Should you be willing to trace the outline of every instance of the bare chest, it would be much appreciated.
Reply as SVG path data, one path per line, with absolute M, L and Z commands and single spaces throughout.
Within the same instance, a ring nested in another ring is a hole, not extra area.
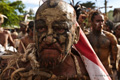
M 98 36 L 91 35 L 89 38 L 89 40 L 92 46 L 98 49 L 101 48 L 105 48 L 103 49 L 108 48 L 110 47 L 110 41 L 107 37 L 107 36 L 104 35 Z
M 4 33 L 1 33 L 0 31 L 0 41 L 6 41 L 8 39 L 8 35 Z
M 23 38 L 23 42 L 25 46 L 26 47 L 27 47 L 29 43 L 33 43 L 32 37 L 31 39 L 27 37 L 24 39 Z

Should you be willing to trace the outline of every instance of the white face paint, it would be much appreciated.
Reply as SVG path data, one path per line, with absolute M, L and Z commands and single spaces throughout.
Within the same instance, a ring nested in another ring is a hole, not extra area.
M 98 22 L 94 23 L 97 25 L 95 26 L 99 26 L 99 23 Z

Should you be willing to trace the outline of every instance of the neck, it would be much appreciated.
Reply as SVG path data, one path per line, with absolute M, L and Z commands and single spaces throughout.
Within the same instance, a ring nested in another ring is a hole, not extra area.
M 92 32 L 93 34 L 98 36 L 102 34 L 102 33 L 101 29 L 100 31 L 93 30 Z

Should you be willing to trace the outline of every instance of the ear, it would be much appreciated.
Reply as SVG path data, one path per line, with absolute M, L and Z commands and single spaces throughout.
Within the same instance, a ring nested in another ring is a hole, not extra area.
M 80 32 L 80 27 L 78 23 L 76 24 L 75 35 L 74 40 L 74 44 L 77 44 L 78 40 L 79 42 Z

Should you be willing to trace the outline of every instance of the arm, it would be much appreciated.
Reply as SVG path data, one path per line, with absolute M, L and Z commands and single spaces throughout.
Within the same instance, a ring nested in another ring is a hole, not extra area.
M 113 69 L 116 69 L 116 63 L 118 51 L 117 43 L 118 44 L 116 37 L 111 33 L 105 31 L 106 36 L 109 38 L 111 44 L 110 45 L 111 56 L 113 60 L 112 59 L 112 64 L 111 64 L 113 67 Z
M 18 52 L 23 53 L 25 52 L 24 48 L 25 49 L 24 41 L 21 39 L 18 47 Z
M 15 47 L 13 38 L 12 37 L 10 32 L 5 30 L 5 32 L 8 36 L 8 42 L 11 44 L 9 45 Z
M 116 37 L 114 35 L 111 41 L 111 48 L 112 56 L 114 63 L 112 65 L 115 70 L 116 68 L 116 63 L 118 51 L 117 43 L 118 45 Z
M 15 47 L 13 38 L 12 38 L 11 34 L 9 34 L 9 38 L 8 38 L 11 46 Z

